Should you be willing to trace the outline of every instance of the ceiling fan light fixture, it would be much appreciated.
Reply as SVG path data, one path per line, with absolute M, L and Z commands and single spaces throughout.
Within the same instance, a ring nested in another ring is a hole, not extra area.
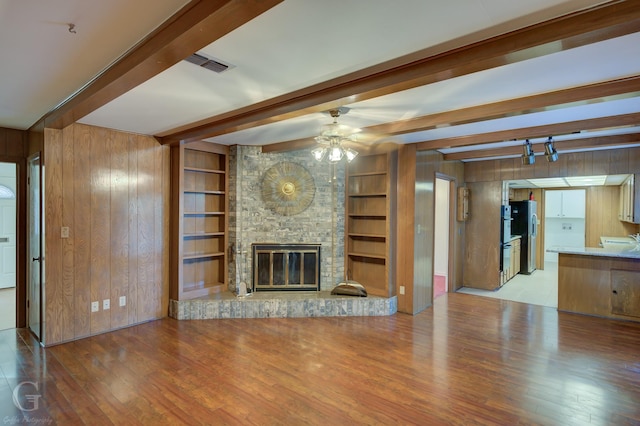
M 552 137 L 549 137 L 547 142 L 545 144 L 545 155 L 547 159 L 548 162 L 554 162 L 558 160 L 558 153 L 553 144 L 553 142 Z
M 343 158 L 344 154 L 342 147 L 338 145 L 336 145 L 329 148 L 328 161 L 332 163 L 336 163 L 340 161 Z
M 358 154 L 358 152 L 352 149 L 348 148 L 347 148 L 343 151 L 345 151 L 345 155 L 348 162 L 354 161 L 353 160 Z
M 528 138 L 523 146 L 523 154 L 521 158 L 523 166 L 524 165 L 531 165 L 535 163 L 535 154 L 534 154 L 532 146 Z
M 314 158 L 318 161 L 323 161 L 326 156 L 328 151 L 326 148 L 322 147 L 318 147 L 314 149 L 311 152 Z
M 355 140 L 355 134 L 361 129 L 352 129 L 348 126 L 338 124 L 337 119 L 341 112 L 345 113 L 350 109 L 346 108 L 341 108 L 330 110 L 329 113 L 334 119 L 332 123 L 324 126 L 324 129 L 319 136 L 315 137 L 315 141 L 320 145 L 311 151 L 314 158 L 318 161 L 326 160 L 333 164 L 340 162 L 344 157 L 350 163 L 358 154 L 358 152 L 350 148 L 343 146 L 343 142 L 350 142 Z

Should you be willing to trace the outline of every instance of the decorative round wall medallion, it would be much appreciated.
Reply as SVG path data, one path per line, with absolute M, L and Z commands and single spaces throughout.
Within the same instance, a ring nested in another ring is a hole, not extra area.
M 269 168 L 264 174 L 262 181 L 262 194 L 263 200 L 268 208 L 280 214 L 288 216 L 298 214 L 305 211 L 314 199 L 316 187 L 313 178 L 307 169 L 298 164 L 290 162 L 281 162 Z

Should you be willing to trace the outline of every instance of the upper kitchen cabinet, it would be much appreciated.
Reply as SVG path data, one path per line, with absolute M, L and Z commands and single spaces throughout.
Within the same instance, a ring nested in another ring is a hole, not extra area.
M 636 203 L 640 202 L 640 198 L 636 193 L 637 188 L 635 184 L 635 175 L 632 174 L 628 176 L 620 187 L 620 201 L 618 217 L 620 221 L 632 223 L 640 223 L 640 206 L 636 206 Z
M 586 194 L 585 189 L 578 189 L 574 190 L 547 190 L 545 193 L 545 217 L 550 218 L 585 218 Z

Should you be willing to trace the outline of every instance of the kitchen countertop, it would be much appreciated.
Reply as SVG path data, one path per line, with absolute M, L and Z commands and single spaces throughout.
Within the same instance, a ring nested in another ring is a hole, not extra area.
M 630 248 L 626 245 L 620 247 L 608 248 L 576 247 L 552 247 L 546 250 L 547 252 L 567 254 L 594 256 L 619 258 L 640 259 L 640 245 L 637 245 Z

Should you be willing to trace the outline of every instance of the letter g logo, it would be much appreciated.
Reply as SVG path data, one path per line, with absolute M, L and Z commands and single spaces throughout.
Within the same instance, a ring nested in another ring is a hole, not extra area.
M 26 401 L 30 403 L 30 407 L 24 407 L 20 400 L 20 392 L 23 386 L 29 385 L 36 389 L 34 390 L 38 392 L 38 387 L 37 383 L 26 381 L 18 384 L 13 391 L 12 398 L 15 406 L 22 411 L 34 411 L 38 409 L 38 403 L 41 396 L 40 394 L 25 394 L 24 397 Z

